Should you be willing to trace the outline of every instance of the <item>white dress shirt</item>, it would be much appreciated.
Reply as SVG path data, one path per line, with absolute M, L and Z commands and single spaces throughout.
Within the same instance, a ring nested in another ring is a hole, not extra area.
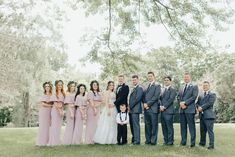
M 129 122 L 129 114 L 125 112 L 121 112 L 117 114 L 116 118 L 116 122 L 119 124 L 128 124 Z

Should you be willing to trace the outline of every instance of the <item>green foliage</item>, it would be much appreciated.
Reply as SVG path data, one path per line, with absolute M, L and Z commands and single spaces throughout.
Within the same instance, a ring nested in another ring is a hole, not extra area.
M 208 30 L 225 31 L 227 28 L 228 24 L 232 23 L 233 19 L 234 11 L 230 8 L 226 8 L 223 4 L 217 5 L 223 2 L 211 1 L 199 1 L 196 3 L 190 1 L 178 0 L 171 0 L 166 2 L 157 0 L 149 0 L 141 1 L 133 0 L 129 1 L 123 0 L 111 0 L 111 5 L 107 2 L 109 1 L 99 0 L 97 1 L 84 1 L 80 3 L 86 10 L 87 15 L 101 14 L 102 16 L 107 17 L 107 27 L 109 26 L 108 18 L 111 18 L 112 28 L 112 33 L 121 31 L 128 38 L 132 40 L 136 40 L 136 37 L 141 33 L 138 28 L 141 23 L 145 24 L 147 26 L 154 24 L 163 25 L 170 35 L 172 39 L 176 41 L 177 45 L 192 47 L 200 51 L 209 50 L 213 48 L 211 41 L 207 38 Z M 107 9 L 111 8 L 111 12 L 112 16 L 108 17 Z M 101 30 L 105 34 L 108 32 Z
M 214 75 L 214 84 L 216 92 L 217 92 L 218 102 L 215 107 L 215 110 L 217 117 L 218 122 L 234 122 L 235 108 L 235 94 L 234 96 L 235 90 L 235 63 L 235 53 L 230 53 L 232 54 L 224 54 L 220 56 L 221 63 L 218 65 L 213 73 Z
M 50 1 L 28 1 L 10 2 L 2 1 L 0 4 L 0 48 L 0 71 L 2 75 L 0 76 L 1 96 L 0 94 L 1 105 L 9 104 L 15 108 L 12 114 L 12 119 L 16 126 L 29 126 L 30 120 L 34 118 L 34 109 L 37 108 L 37 97 L 41 95 L 42 87 L 42 82 L 50 80 L 55 80 L 57 76 L 56 72 L 66 67 L 67 63 L 67 55 L 64 50 L 63 40 L 61 41 L 60 27 L 57 27 L 59 22 L 64 20 L 66 18 L 62 14 L 64 10 L 60 10 L 56 4 Z M 45 11 L 44 16 L 37 12 L 39 6 L 41 11 Z
M 6 126 L 7 124 L 8 123 L 12 121 L 12 113 L 13 109 L 12 106 L 2 106 L 4 107 L 0 107 L 0 127 Z

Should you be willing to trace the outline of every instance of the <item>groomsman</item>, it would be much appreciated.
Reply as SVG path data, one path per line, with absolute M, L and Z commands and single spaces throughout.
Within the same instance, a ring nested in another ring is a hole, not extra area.
M 187 137 L 187 127 L 189 127 L 189 130 L 191 138 L 191 143 L 190 147 L 194 147 L 195 145 L 196 134 L 195 121 L 195 114 L 196 112 L 195 101 L 198 95 L 198 86 L 191 83 L 191 78 L 189 73 L 185 73 L 184 76 L 184 84 L 181 88 L 178 96 L 178 100 L 180 105 L 179 113 L 180 111 L 180 119 L 181 137 L 181 145 L 184 146 L 186 145 Z
M 199 145 L 201 146 L 205 146 L 206 142 L 206 134 L 208 131 L 209 137 L 209 145 L 208 149 L 214 149 L 214 134 L 213 129 L 215 116 L 213 110 L 213 106 L 215 102 L 216 98 L 216 94 L 211 92 L 210 89 L 210 85 L 208 81 L 204 81 L 203 86 L 204 94 L 199 96 L 197 104 L 198 104 L 197 108 L 199 112 L 200 122 L 200 140 Z
M 160 100 L 160 104 L 161 120 L 162 130 L 164 138 L 164 145 L 173 145 L 174 139 L 173 119 L 174 109 L 173 103 L 177 94 L 175 89 L 171 86 L 172 82 L 172 80 L 170 76 L 168 76 L 164 78 L 164 87 L 161 93 Z
M 114 103 L 117 109 L 118 113 L 120 112 L 120 105 L 123 104 L 127 104 L 127 100 L 129 92 L 129 86 L 125 84 L 124 75 L 119 75 L 118 78 L 118 85 L 116 89 L 116 101 Z
M 159 104 L 159 100 L 161 91 L 161 87 L 159 84 L 155 83 L 155 76 L 153 72 L 148 72 L 147 76 L 148 78 L 149 83 L 148 87 L 144 92 L 143 103 L 144 101 L 144 111 L 145 129 L 145 137 L 146 139 L 145 144 L 157 145 L 158 126 L 158 122 Z
M 130 95 L 129 102 L 130 112 L 130 125 L 132 136 L 132 144 L 135 145 L 139 145 L 140 143 L 140 127 L 139 116 L 142 112 L 142 103 L 143 93 L 143 89 L 139 84 L 139 79 L 138 75 L 133 75 L 132 78 L 132 83 L 134 87 Z

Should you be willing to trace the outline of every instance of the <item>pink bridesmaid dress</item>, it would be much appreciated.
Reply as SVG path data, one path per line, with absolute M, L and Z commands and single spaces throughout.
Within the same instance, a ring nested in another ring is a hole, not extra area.
M 51 116 L 51 125 L 50 129 L 49 138 L 48 146 L 56 146 L 61 145 L 60 134 L 63 118 L 60 114 L 58 110 L 58 109 L 55 108 L 55 106 L 52 107 Z M 55 94 L 51 97 L 51 101 L 54 102 L 61 103 L 63 106 L 64 101 L 64 97 L 62 94 L 58 96 L 58 99 Z
M 83 107 L 85 112 L 87 112 L 88 103 L 87 96 L 88 95 L 83 96 L 79 95 L 76 97 L 76 101 L 75 104 L 77 107 L 75 117 L 75 125 L 73 137 L 73 144 L 81 144 L 82 140 L 83 128 L 83 126 L 86 122 L 86 118 L 85 120 L 82 116 L 82 112 L 81 114 L 80 108 Z
M 94 113 L 93 107 L 92 109 L 90 102 L 88 106 L 87 117 L 86 127 L 85 142 L 87 144 L 94 144 L 94 136 L 96 131 L 97 125 L 98 120 L 100 115 L 100 107 L 97 107 L 96 109 L 97 111 L 95 116 Z M 96 95 L 91 91 L 89 92 L 88 93 L 88 100 L 92 100 L 94 103 L 99 102 L 103 101 L 102 100 L 101 94 L 99 93 L 96 94 Z
M 51 122 L 51 107 L 45 107 L 41 105 L 40 104 L 39 115 L 39 127 L 37 137 L 36 145 L 39 146 L 46 146 L 48 144 L 49 138 L 49 130 Z M 47 103 L 49 106 L 50 100 L 50 95 L 44 95 L 40 97 L 39 100 L 40 103 Z
M 75 105 L 74 107 L 75 101 L 75 92 L 74 94 L 68 93 L 65 98 L 64 103 L 65 104 L 67 109 L 66 110 L 66 124 L 67 122 L 64 134 L 63 141 L 62 143 L 65 145 L 71 145 L 72 143 L 74 129 L 74 125 L 75 117 L 74 119 L 75 113 Z M 72 117 L 71 118 L 71 113 L 74 116 Z

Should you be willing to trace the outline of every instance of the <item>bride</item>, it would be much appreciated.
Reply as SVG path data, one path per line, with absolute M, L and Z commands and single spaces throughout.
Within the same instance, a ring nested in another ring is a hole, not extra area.
M 114 102 L 116 98 L 114 91 L 114 83 L 113 81 L 109 81 L 108 84 L 106 91 L 104 93 L 104 98 L 103 96 L 104 104 L 105 105 L 99 118 L 95 135 L 94 140 L 95 143 L 102 144 L 116 144 L 117 142 L 117 130 L 116 117 L 117 113 L 116 108 L 114 105 Z

